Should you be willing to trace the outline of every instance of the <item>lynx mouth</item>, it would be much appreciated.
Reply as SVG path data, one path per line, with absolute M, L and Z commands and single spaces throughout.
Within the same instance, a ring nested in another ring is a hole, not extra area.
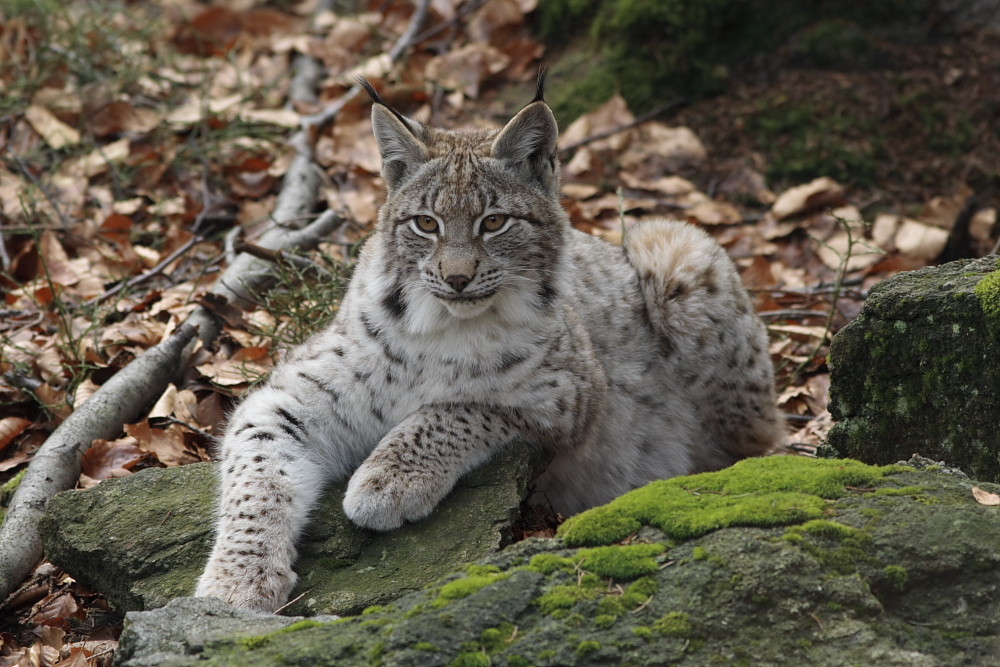
M 475 317 L 485 311 L 490 305 L 496 293 L 492 293 L 479 295 L 460 295 L 440 296 L 436 295 L 440 302 L 444 305 L 451 315 L 460 319 L 467 319 Z

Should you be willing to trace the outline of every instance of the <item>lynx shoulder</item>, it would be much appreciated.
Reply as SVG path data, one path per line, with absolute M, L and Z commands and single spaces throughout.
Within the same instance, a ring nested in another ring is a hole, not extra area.
M 537 483 L 537 499 L 568 515 L 603 502 L 651 480 L 723 467 L 743 457 L 767 453 L 781 438 L 766 336 L 730 259 L 705 232 L 681 222 L 652 220 L 628 230 L 622 246 L 614 246 L 574 230 L 560 205 L 556 121 L 540 94 L 499 131 L 447 131 L 420 124 L 389 108 L 373 90 L 372 119 L 388 193 L 373 235 L 365 245 L 345 299 L 332 324 L 288 356 L 261 389 L 248 396 L 232 416 L 221 450 L 221 489 L 216 542 L 196 592 L 244 607 L 271 610 L 283 604 L 295 581 L 296 542 L 325 481 L 349 479 L 343 507 L 360 526 L 386 531 L 427 516 L 461 476 L 507 446 L 544 447 L 553 459 Z

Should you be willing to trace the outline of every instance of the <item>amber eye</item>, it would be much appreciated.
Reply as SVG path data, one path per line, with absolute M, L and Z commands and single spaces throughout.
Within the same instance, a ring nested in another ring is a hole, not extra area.
M 413 222 L 419 230 L 428 233 L 437 233 L 439 226 L 436 219 L 427 215 L 418 215 L 414 217 Z
M 510 216 L 499 214 L 492 214 L 487 216 L 482 220 L 481 227 L 484 232 L 495 232 L 502 228 L 506 223 Z

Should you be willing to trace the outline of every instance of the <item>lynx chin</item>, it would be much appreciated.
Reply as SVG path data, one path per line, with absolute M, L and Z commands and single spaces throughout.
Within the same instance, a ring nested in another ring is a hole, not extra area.
M 335 320 L 280 363 L 265 386 L 249 395 L 232 415 L 221 449 L 221 494 L 215 544 L 196 595 L 218 597 L 240 607 L 272 611 L 284 603 L 295 582 L 296 542 L 325 482 L 350 478 L 342 505 L 348 517 L 360 526 L 384 532 L 427 516 L 462 476 L 506 447 L 530 443 L 545 449 L 553 459 L 536 484 L 536 499 L 568 515 L 608 501 L 652 480 L 724 467 L 744 457 L 768 453 L 782 438 L 766 336 L 734 266 L 720 246 L 700 229 L 680 222 L 653 219 L 628 230 L 620 248 L 573 229 L 561 206 L 556 121 L 542 97 L 541 79 L 536 97 L 500 130 L 448 131 L 413 122 L 385 104 L 372 87 L 372 121 L 388 195 Z

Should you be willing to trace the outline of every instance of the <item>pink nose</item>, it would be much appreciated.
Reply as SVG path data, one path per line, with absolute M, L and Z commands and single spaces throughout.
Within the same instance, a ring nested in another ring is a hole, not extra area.
M 457 292 L 462 292 L 472 280 L 472 277 L 461 275 L 453 275 L 445 278 L 444 280 Z

